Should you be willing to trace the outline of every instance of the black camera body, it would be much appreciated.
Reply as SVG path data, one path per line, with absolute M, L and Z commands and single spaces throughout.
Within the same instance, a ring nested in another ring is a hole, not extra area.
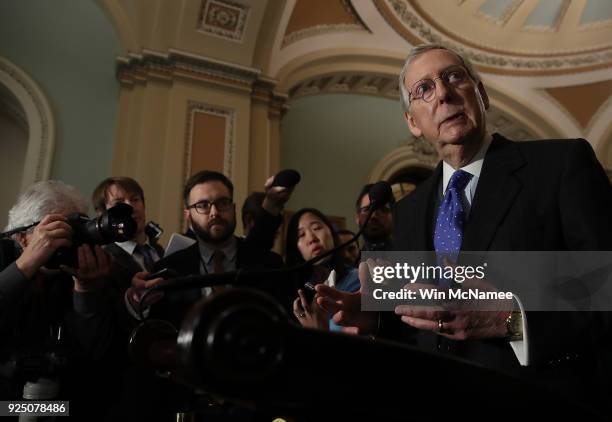
M 136 231 L 136 223 L 132 216 L 133 208 L 127 204 L 121 203 L 101 213 L 98 217 L 90 219 L 85 215 L 78 213 L 74 213 L 67 216 L 66 221 L 71 227 L 73 232 L 72 237 L 72 246 L 58 248 L 54 254 L 44 266 L 51 269 L 59 268 L 60 265 L 64 265 L 74 268 L 78 268 L 77 248 L 83 244 L 96 245 L 102 245 L 114 242 L 122 242 L 133 238 Z

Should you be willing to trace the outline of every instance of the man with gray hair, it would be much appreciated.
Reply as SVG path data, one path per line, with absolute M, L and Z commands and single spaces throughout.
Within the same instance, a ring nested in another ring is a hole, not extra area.
M 2 340 L 0 351 L 0 362 L 14 362 L 16 368 L 22 368 L 21 363 L 26 359 L 25 371 L 18 370 L 2 383 L 9 388 L 1 394 L 4 398 L 19 399 L 25 382 L 42 383 L 48 388 L 57 389 L 56 398 L 71 399 L 70 415 L 76 415 L 96 398 L 97 386 L 104 383 L 95 375 L 100 361 L 110 343 L 107 336 L 110 331 L 110 307 L 104 313 L 99 288 L 102 280 L 109 272 L 109 259 L 100 246 L 81 245 L 77 250 L 79 268 L 71 268 L 61 265 L 59 269 L 46 268 L 58 248 L 72 246 L 72 230 L 65 217 L 73 213 L 87 214 L 86 202 L 75 188 L 58 181 L 49 180 L 36 183 L 24 191 L 9 212 L 8 230 L 24 228 L 13 235 L 15 245 L 8 239 L 2 240 L 2 271 L 0 275 L 0 333 Z M 16 251 L 15 257 L 10 257 L 12 251 Z
M 441 160 L 431 177 L 416 188 L 414 192 L 397 203 L 393 238 L 397 251 L 435 251 L 437 256 L 457 257 L 464 251 L 612 251 L 612 188 L 589 143 L 583 139 L 514 142 L 498 134 L 488 134 L 486 124 L 486 111 L 489 107 L 489 98 L 482 81 L 466 57 L 442 45 L 430 44 L 415 47 L 406 61 L 400 74 L 401 102 L 408 128 L 415 137 L 422 137 L 434 146 Z M 405 305 L 396 306 L 394 313 L 368 313 L 359 311 L 360 293 L 343 293 L 323 285 L 318 285 L 319 304 L 334 314 L 334 321 L 342 325 L 357 326 L 359 330 L 416 344 L 429 351 L 458 357 L 520 376 L 535 378 L 555 388 L 561 385 L 567 395 L 571 385 L 576 398 L 601 406 L 609 384 L 599 374 L 603 354 L 609 353 L 610 319 L 606 312 L 526 312 L 519 299 L 507 301 L 505 310 L 494 312 L 459 310 L 442 306 L 434 309 Z M 362 286 L 366 283 L 368 271 L 360 271 Z

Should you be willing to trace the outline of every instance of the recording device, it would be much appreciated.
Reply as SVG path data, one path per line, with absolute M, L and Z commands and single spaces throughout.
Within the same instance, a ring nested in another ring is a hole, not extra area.
M 272 186 L 280 186 L 288 188 L 292 188 L 300 182 L 301 178 L 300 173 L 295 170 L 291 169 L 285 169 L 276 174 L 273 181 Z
M 303 286 L 303 292 L 306 299 L 307 303 L 312 303 L 316 294 L 315 286 L 316 285 L 311 282 L 306 282 Z
M 114 242 L 121 242 L 126 241 L 134 236 L 136 229 L 136 223 L 132 216 L 133 208 L 127 204 L 121 203 L 102 212 L 99 217 L 91 219 L 79 213 L 70 214 L 65 220 L 71 227 L 73 232 L 72 237 L 72 246 L 67 248 L 65 247 L 58 248 L 52 257 L 45 265 L 48 268 L 57 268 L 61 265 L 66 265 L 74 268 L 78 268 L 77 248 L 83 244 L 94 245 L 102 245 Z
M 150 274 L 143 279 L 147 280 L 151 280 L 156 278 L 160 278 L 168 279 L 176 277 L 180 274 L 173 270 L 168 268 L 165 268 Z
M 156 243 L 163 233 L 163 230 L 160 225 L 154 222 L 154 221 L 150 221 L 146 224 L 145 229 L 145 233 L 150 243 Z
M 66 265 L 73 268 L 78 268 L 77 248 L 83 244 L 96 245 L 102 245 L 114 242 L 122 242 L 128 240 L 134 236 L 136 229 L 136 223 L 132 217 L 133 208 L 127 204 L 122 203 L 104 211 L 96 218 L 90 219 L 81 213 L 74 213 L 67 216 L 65 221 L 72 229 L 72 247 L 59 247 L 45 265 L 46 268 L 55 269 L 62 265 Z M 40 223 L 36 222 L 29 225 L 16 228 L 12 230 L 2 233 L 2 237 L 8 237 L 16 233 L 23 232 Z

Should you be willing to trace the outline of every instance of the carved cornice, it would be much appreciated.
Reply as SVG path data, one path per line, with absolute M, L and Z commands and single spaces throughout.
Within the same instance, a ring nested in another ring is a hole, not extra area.
M 460 40 L 450 34 L 439 31 L 421 17 L 407 0 L 374 0 L 374 3 L 381 14 L 393 29 L 401 36 L 413 45 L 425 42 L 443 44 L 463 54 L 480 67 L 490 72 L 514 74 L 554 74 L 590 70 L 609 66 L 612 62 L 612 49 L 606 49 L 584 53 L 575 52 L 562 55 L 548 56 L 544 54 L 537 56 L 526 54 L 522 55 L 516 54 L 511 55 L 489 50 L 483 47 L 471 44 L 465 40 Z
M 277 119 L 281 118 L 288 109 L 288 95 L 274 91 L 278 81 L 262 77 L 253 83 L 251 97 L 254 102 L 260 102 L 268 105 L 268 116 L 271 118 Z
M 352 73 L 337 73 L 317 76 L 316 78 L 311 78 L 291 88 L 288 95 L 292 98 L 295 98 L 303 96 L 330 93 L 347 93 L 371 95 L 395 99 L 399 99 L 399 87 L 397 77 L 393 76 L 354 72 Z
M 398 146 L 401 148 L 410 150 L 410 156 L 415 158 L 421 163 L 431 167 L 435 167 L 439 160 L 438 155 L 434 147 L 428 142 L 422 138 L 416 138 L 413 136 L 410 137 L 400 142 Z
M 176 50 L 171 49 L 165 53 L 154 51 L 144 50 L 139 54 L 132 53 L 125 57 L 119 57 L 117 65 L 117 77 L 122 84 L 132 85 L 136 83 L 145 83 L 150 79 L 158 79 L 170 81 L 177 79 L 186 79 L 210 82 L 234 87 L 239 89 L 250 90 L 253 83 L 261 72 L 257 69 Z

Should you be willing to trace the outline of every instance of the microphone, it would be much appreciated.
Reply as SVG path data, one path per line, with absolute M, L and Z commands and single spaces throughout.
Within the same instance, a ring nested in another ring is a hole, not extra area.
M 370 201 L 370 209 L 378 210 L 391 201 L 392 194 L 392 190 L 389 183 L 385 181 L 379 181 L 372 186 L 368 194 Z
M 350 239 L 324 253 L 309 260 L 289 268 L 269 270 L 253 270 L 249 271 L 239 270 L 216 274 L 194 275 L 168 279 L 149 289 L 145 294 L 146 296 L 155 291 L 172 291 L 215 286 L 228 284 L 245 286 L 281 283 L 286 282 L 287 275 L 316 264 L 325 258 L 335 253 L 358 239 L 367 225 L 374 212 L 389 202 L 392 194 L 390 184 L 384 180 L 373 185 L 369 193 L 371 201 L 367 217 L 357 233 Z M 285 170 L 290 173 L 294 170 Z
M 276 174 L 273 181 L 272 186 L 279 186 L 284 187 L 289 189 L 293 187 L 299 183 L 301 179 L 300 173 L 295 170 L 291 169 L 285 169 Z

